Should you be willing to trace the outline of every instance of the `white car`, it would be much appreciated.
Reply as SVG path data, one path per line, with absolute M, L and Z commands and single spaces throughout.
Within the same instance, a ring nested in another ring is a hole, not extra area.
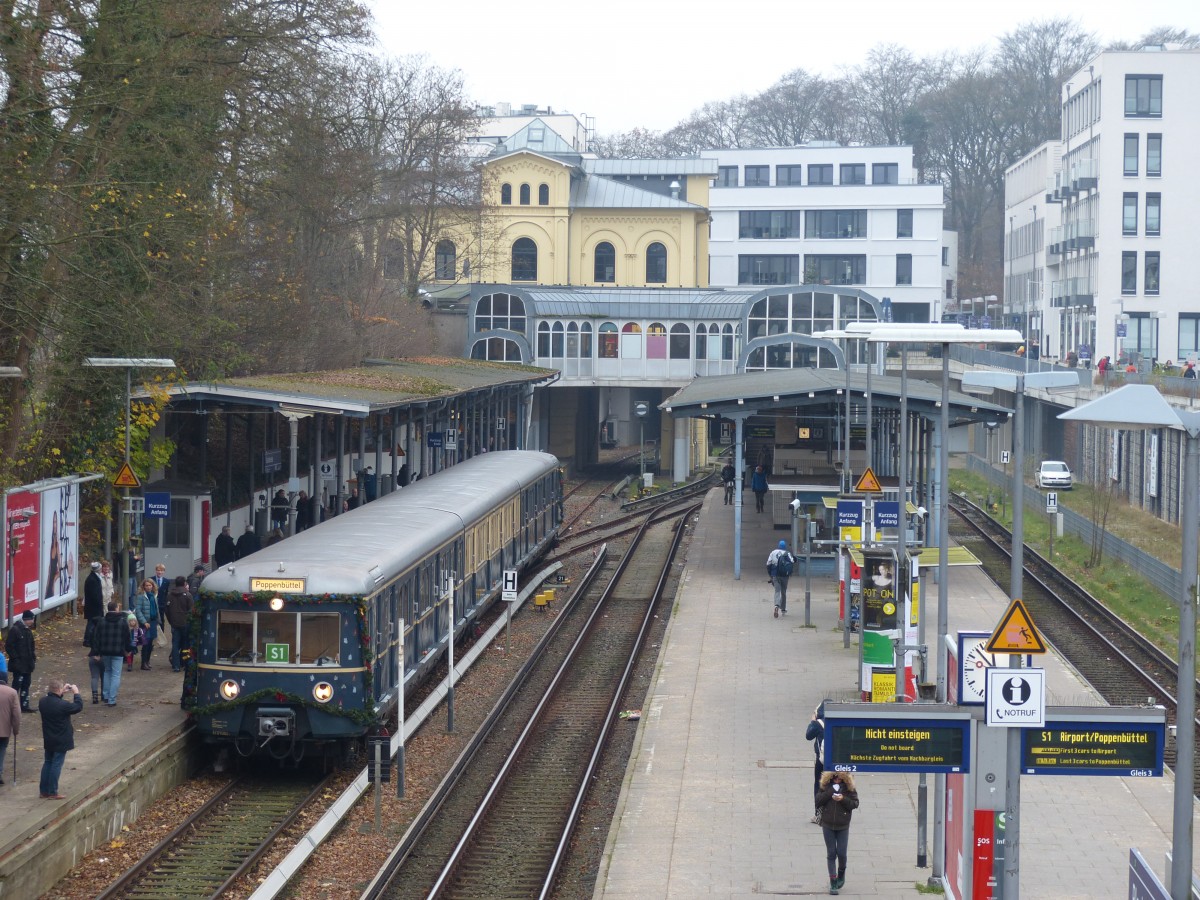
M 1037 487 L 1042 489 L 1051 488 L 1071 489 L 1073 484 L 1072 472 L 1064 461 L 1042 461 L 1035 479 Z

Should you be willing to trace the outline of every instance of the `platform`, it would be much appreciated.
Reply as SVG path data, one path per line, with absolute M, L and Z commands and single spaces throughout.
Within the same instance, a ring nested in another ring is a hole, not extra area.
M 671 620 L 597 879 L 595 900 L 641 900 L 829 895 L 821 828 L 812 822 L 813 749 L 803 736 L 815 707 L 826 697 L 852 699 L 856 693 L 857 644 L 846 650 L 837 623 L 837 585 L 830 576 L 812 579 L 812 628 L 804 628 L 804 579 L 801 565 L 788 586 L 788 616 L 775 619 L 765 568 L 767 554 L 787 533 L 745 507 L 742 580 L 731 578 L 733 510 L 716 490 L 709 493 L 698 521 Z M 1170 772 L 1163 778 L 1026 776 L 1021 779 L 1020 895 L 1029 900 L 1128 896 L 1128 850 L 1137 847 L 1162 879 L 1170 843 L 1174 780 Z M 862 806 L 853 814 L 844 897 L 913 898 L 932 870 L 917 867 L 917 775 L 863 774 L 856 777 Z M 992 630 L 1007 607 L 1007 597 L 976 567 L 949 570 L 949 630 Z M 1094 692 L 1053 652 L 1045 657 L 1049 705 L 1096 704 Z M 927 579 L 929 640 L 936 634 L 937 585 Z M 928 853 L 932 861 L 934 777 L 930 775 Z
M 38 783 L 44 755 L 40 717 L 35 711 L 22 716 L 20 737 L 10 740 L 0 795 L 0 898 L 35 898 L 92 849 L 119 834 L 122 825 L 137 819 L 149 797 L 157 796 L 165 785 L 185 778 L 192 763 L 180 749 L 185 717 L 179 705 L 183 675 L 172 672 L 168 661 L 170 638 L 164 648 L 161 634 L 151 661 L 152 670 L 123 672 L 116 708 L 91 703 L 90 676 L 82 640 L 84 621 L 81 617 L 44 617 L 36 629 L 37 661 L 29 703 L 35 710 L 50 676 L 79 684 L 84 710 L 72 718 L 76 748 L 68 753 L 60 779 L 60 791 L 67 799 L 60 801 L 40 799 Z M 141 765 L 156 756 L 159 765 Z

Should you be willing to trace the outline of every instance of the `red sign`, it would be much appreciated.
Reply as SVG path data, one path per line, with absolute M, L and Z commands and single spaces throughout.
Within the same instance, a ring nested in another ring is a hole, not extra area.
M 39 520 L 40 496 L 30 492 L 15 492 L 7 496 L 7 516 L 5 538 L 5 551 L 6 591 L 4 599 L 4 619 L 8 617 L 10 606 L 14 616 L 20 616 L 25 610 L 35 610 L 39 607 L 40 595 L 39 577 L 40 561 Z
M 998 882 L 997 855 L 997 811 L 976 809 L 974 813 L 974 839 L 972 893 L 973 900 L 998 900 L 1001 894 Z

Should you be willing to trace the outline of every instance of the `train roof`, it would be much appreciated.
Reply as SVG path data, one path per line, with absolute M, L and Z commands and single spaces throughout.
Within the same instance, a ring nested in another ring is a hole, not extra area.
M 532 451 L 499 451 L 480 455 L 336 517 L 209 574 L 202 583 L 203 592 L 249 592 L 252 578 L 304 578 L 306 594 L 367 594 L 413 561 L 427 555 L 495 508 L 500 500 L 534 483 L 559 464 L 553 455 Z

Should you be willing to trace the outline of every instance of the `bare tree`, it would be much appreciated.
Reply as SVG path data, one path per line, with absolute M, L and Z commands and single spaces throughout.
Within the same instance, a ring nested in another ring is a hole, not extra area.
M 745 96 L 739 96 L 727 101 L 708 102 L 682 122 L 664 134 L 664 145 L 671 155 L 691 155 L 708 148 L 735 148 L 747 146 L 747 123 L 750 117 L 749 102 Z
M 667 148 L 662 132 L 641 128 L 635 128 L 629 131 L 617 134 L 600 136 L 596 142 L 596 153 L 602 158 L 663 158 L 673 155 Z
M 765 91 L 750 100 L 746 107 L 747 117 L 746 138 L 752 145 L 767 146 L 790 146 L 802 144 L 818 136 L 815 127 L 828 87 L 825 81 L 800 69 L 794 69 Z
M 1117 41 L 1105 46 L 1105 50 L 1137 50 L 1169 44 L 1175 44 L 1183 48 L 1192 49 L 1200 48 L 1200 35 L 1182 28 L 1167 26 L 1161 26 L 1148 32 L 1134 42 Z
M 853 80 L 865 140 L 880 145 L 899 145 L 912 142 L 910 127 L 913 123 L 911 112 L 923 94 L 936 85 L 935 69 L 925 62 L 918 60 L 905 48 L 890 44 L 878 46 L 869 51 L 866 62 L 855 70 Z

